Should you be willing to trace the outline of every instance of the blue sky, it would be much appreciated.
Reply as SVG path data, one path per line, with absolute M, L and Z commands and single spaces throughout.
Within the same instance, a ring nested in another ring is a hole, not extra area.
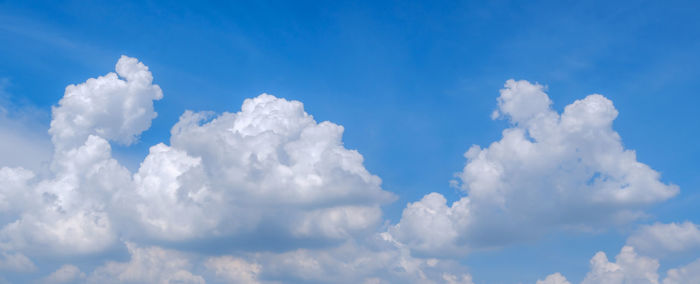
M 508 119 L 490 119 L 507 79 L 524 80 L 543 85 L 555 111 L 561 113 L 566 106 L 593 93 L 605 95 L 619 112 L 611 128 L 619 134 L 625 149 L 636 150 L 636 160 L 661 173 L 660 181 L 677 185 L 681 193 L 643 208 L 646 216 L 624 223 L 586 231 L 554 229 L 540 236 L 495 248 L 466 253 L 456 258 L 477 283 L 531 283 L 557 271 L 576 284 L 589 272 L 589 259 L 600 250 L 612 259 L 641 224 L 699 221 L 700 181 L 697 164 L 700 154 L 696 141 L 700 130 L 697 113 L 700 66 L 700 22 L 697 17 L 700 7 L 695 1 L 593 1 L 585 3 L 569 1 L 411 2 L 357 1 L 312 2 L 264 1 L 222 4 L 218 3 L 138 2 L 4 1 L 0 3 L 0 76 L 3 88 L 3 106 L 10 111 L 4 120 L 21 119 L 28 129 L 47 140 L 52 107 L 63 97 L 65 87 L 111 72 L 121 55 L 133 57 L 147 65 L 164 96 L 153 104 L 158 115 L 136 143 L 128 146 L 112 143 L 112 155 L 131 172 L 136 172 L 152 145 L 170 140 L 170 131 L 184 111 L 239 112 L 243 100 L 265 93 L 301 102 L 317 122 L 328 121 L 344 126 L 343 145 L 363 155 L 365 169 L 382 179 L 381 189 L 395 194 L 395 201 L 382 204 L 384 222 L 392 226 L 400 222 L 404 208 L 432 191 L 442 194 L 451 203 L 469 194 L 449 184 L 467 163 L 463 155 L 474 144 L 484 148 L 501 139 L 502 131 L 510 126 Z M 664 256 L 659 273 L 695 260 L 700 250 Z M 31 257 L 44 275 L 56 269 L 44 267 L 42 257 Z M 93 255 L 84 257 L 97 266 L 109 258 Z

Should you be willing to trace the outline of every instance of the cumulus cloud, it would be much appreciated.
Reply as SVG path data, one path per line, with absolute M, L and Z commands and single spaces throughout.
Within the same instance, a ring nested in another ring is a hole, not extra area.
M 446 255 L 463 254 L 467 252 L 465 248 L 454 244 L 460 236 L 459 226 L 463 227 L 468 226 L 470 216 L 469 207 L 469 199 L 465 198 L 454 203 L 451 207 L 447 206 L 446 200 L 441 194 L 435 193 L 430 193 L 417 202 L 409 203 L 403 211 L 400 223 L 390 229 L 392 236 L 404 243 L 420 254 L 431 254 Z
M 381 180 L 364 169 L 362 156 L 356 151 L 346 149 L 342 143 L 342 126 L 327 122 L 316 123 L 304 110 L 301 103 L 264 94 L 244 102 L 240 112 L 222 114 L 213 118 L 207 113 L 186 112 L 172 129 L 171 146 L 160 144 L 153 147 L 134 177 L 135 192 L 123 192 L 120 200 L 123 206 L 134 206 L 135 218 L 150 238 L 177 241 L 213 236 L 244 236 L 264 231 L 277 233 L 281 238 L 341 240 L 360 233 L 373 232 L 381 222 L 381 210 L 379 206 L 393 200 L 393 195 L 381 189 Z
M 598 252 L 591 260 L 591 271 L 587 274 L 582 283 L 584 284 L 603 283 L 658 283 L 659 276 L 657 272 L 659 265 L 657 260 L 637 255 L 633 247 L 625 246 L 617 256 L 615 262 L 610 262 L 604 252 Z
M 628 238 L 627 243 L 645 254 L 660 257 L 673 253 L 681 253 L 700 249 L 700 228 L 695 224 L 687 221 L 682 223 L 672 223 L 666 224 L 658 223 L 642 226 Z
M 65 160 L 55 161 L 55 178 L 44 180 L 32 179 L 32 173 L 21 169 L 3 168 L 1 177 L 12 180 L 15 186 L 3 188 L 3 194 L 9 196 L 10 203 L 17 207 L 8 209 L 17 219 L 9 221 L 0 231 L 0 248 L 23 250 L 34 253 L 83 254 L 99 252 L 111 246 L 116 239 L 113 226 L 106 208 L 110 195 L 130 184 L 128 171 L 111 158 L 109 145 L 104 139 L 91 135 L 82 146 L 64 153 Z
M 343 127 L 330 122 L 317 122 L 305 111 L 301 102 L 290 101 L 265 94 L 245 101 L 239 112 L 216 115 L 206 112 L 185 112 L 172 130 L 169 144 L 155 144 L 134 174 L 112 157 L 110 143 L 132 144 L 156 116 L 152 103 L 163 95 L 147 67 L 136 59 L 122 56 L 117 63 L 116 72 L 67 87 L 65 95 L 54 109 L 49 132 L 55 147 L 49 175 L 39 175 L 23 167 L 0 167 L 0 252 L 4 256 L 3 267 L 19 270 L 31 268 L 33 264 L 24 254 L 37 258 L 92 257 L 119 249 L 124 240 L 131 258 L 128 262 L 110 261 L 86 275 L 76 266 L 67 264 L 43 279 L 49 282 L 133 282 L 178 281 L 202 283 L 207 275 L 222 281 L 255 282 L 261 274 L 274 275 L 281 266 L 276 259 L 288 253 L 308 254 L 320 258 L 335 259 L 317 279 L 331 279 L 334 272 L 357 273 L 346 269 L 347 263 L 366 256 L 359 254 L 341 256 L 336 253 L 322 254 L 321 249 L 331 245 L 335 246 L 374 234 L 382 222 L 380 206 L 394 200 L 394 195 L 381 189 L 381 180 L 364 168 L 362 154 L 344 147 L 342 140 Z M 229 255 L 194 261 L 177 249 L 196 249 L 212 245 L 218 248 L 217 254 L 224 252 L 243 252 L 247 259 Z M 189 270 L 197 268 L 212 274 L 199 275 Z M 138 243 L 161 244 L 165 246 L 144 246 Z M 257 249 L 268 253 L 248 255 Z M 273 265 L 267 270 L 263 269 L 262 262 Z M 372 251 L 358 243 L 366 253 Z
M 452 274 L 446 273 L 445 272 L 442 276 L 444 281 L 445 279 L 445 283 L 450 284 L 473 284 L 472 278 L 471 275 L 463 275 L 460 277 Z
M 70 283 L 74 283 L 81 282 L 85 280 L 86 276 L 79 268 L 73 265 L 67 264 L 62 266 L 58 269 L 40 281 L 43 283 L 49 284 Z
M 164 284 L 173 283 L 181 283 L 202 284 L 206 282 L 203 277 L 190 272 L 192 265 L 187 257 L 178 252 L 157 247 L 138 247 L 132 243 L 127 243 L 127 245 L 131 258 L 128 262 L 117 262 L 111 261 L 100 267 L 96 268 L 94 272 L 90 275 L 87 281 L 89 283 L 160 283 Z
M 35 264 L 27 257 L 20 253 L 12 253 L 2 252 L 0 255 L 0 270 L 19 272 L 30 272 L 36 270 Z
M 590 261 L 590 270 L 581 283 L 584 284 L 614 284 L 637 283 L 642 284 L 646 283 L 651 284 L 656 284 L 661 283 L 666 284 L 695 283 L 700 281 L 700 259 L 694 261 L 687 265 L 678 268 L 668 269 L 666 276 L 661 282 L 658 270 L 659 266 L 659 261 L 653 258 L 637 254 L 634 247 L 628 246 L 624 246 L 615 258 L 615 263 L 609 260 L 604 252 L 597 252 Z M 538 281 L 537 284 L 560 283 L 570 283 L 559 273 L 550 274 L 544 281 Z
M 670 284 L 693 283 L 700 283 L 700 259 L 698 259 L 693 262 L 685 266 L 679 268 L 671 269 L 667 272 L 667 277 L 664 279 L 663 284 Z
M 362 156 L 356 151 L 346 149 L 342 142 L 343 127 L 329 122 L 316 123 L 299 101 L 289 101 L 265 94 L 245 101 L 240 112 L 223 114 L 212 118 L 209 113 L 186 112 L 173 128 L 170 146 L 161 143 L 153 146 L 137 172 L 132 174 L 111 157 L 110 141 L 126 144 L 132 143 L 156 115 L 152 103 L 163 95 L 147 67 L 133 58 L 122 56 L 117 63 L 116 72 L 67 87 L 65 95 L 53 112 L 50 132 L 56 148 L 49 179 L 37 180 L 31 172 L 20 168 L 3 168 L 1 176 L 10 186 L 4 188 L 0 199 L 10 212 L 12 204 L 22 204 L 23 208 L 15 208 L 16 220 L 10 220 L 0 231 L 0 244 L 7 249 L 48 249 L 57 253 L 92 253 L 102 251 L 113 245 L 119 233 L 131 238 L 170 241 L 184 241 L 212 238 L 250 238 L 261 232 L 273 233 L 284 239 L 342 240 L 357 234 L 373 232 L 381 222 L 381 205 L 393 200 L 393 195 L 381 189 L 381 180 L 364 169 Z
M 6 218 L 0 233 L 0 248 L 7 250 L 23 250 L 36 254 L 50 253 L 65 254 L 87 254 L 103 251 L 114 244 L 116 237 L 109 206 L 111 198 L 120 191 L 132 188 L 131 173 L 111 157 L 110 140 L 126 144 L 133 142 L 139 134 L 150 126 L 151 119 L 155 117 L 153 101 L 163 97 L 160 88 L 152 83 L 152 77 L 147 67 L 133 58 L 122 56 L 116 66 L 117 72 L 124 80 L 114 73 L 76 85 L 69 85 L 58 106 L 53 108 L 50 132 L 54 146 L 54 157 L 51 163 L 51 172 L 46 179 L 35 178 L 32 172 L 19 168 L 4 168 L 0 170 L 3 184 L 10 180 L 12 186 L 4 186 L 0 194 L 8 205 Z
M 543 280 L 539 280 L 535 283 L 537 284 L 570 284 L 570 283 L 562 274 L 558 273 L 554 273 L 554 274 L 549 275 Z
M 130 260 L 123 262 L 110 261 L 94 270 L 87 278 L 86 283 L 205 283 L 283 283 L 419 283 L 423 284 L 440 283 L 452 283 L 473 284 L 471 275 L 466 272 L 467 268 L 452 260 L 416 258 L 410 255 L 409 250 L 393 240 L 387 234 L 376 234 L 363 241 L 350 240 L 332 248 L 316 249 L 301 248 L 283 252 L 253 252 L 243 253 L 236 256 L 230 255 L 203 257 L 194 253 L 186 253 L 154 246 L 140 247 L 132 243 L 126 243 L 130 254 Z
M 520 240 L 538 236 L 554 229 L 567 228 L 590 230 L 628 222 L 643 216 L 644 208 L 672 197 L 678 193 L 678 186 L 665 184 L 659 180 L 660 174 L 636 159 L 635 151 L 624 149 L 619 134 L 612 129 L 612 123 L 618 113 L 610 100 L 598 94 L 590 95 L 567 106 L 561 114 L 551 108 L 551 101 L 541 85 L 520 81 L 508 80 L 498 99 L 498 108 L 493 118 L 504 118 L 510 122 L 510 127 L 504 130 L 502 138 L 485 148 L 474 145 L 465 154 L 467 162 L 462 172 L 457 174 L 462 190 L 468 195 L 449 206 L 439 194 L 431 193 L 418 202 L 411 203 L 404 211 L 401 221 L 389 230 L 401 242 L 408 244 L 419 254 L 438 254 L 467 251 L 471 248 L 496 247 Z M 439 226 L 442 234 L 436 234 L 435 229 Z
M 49 131 L 52 136 L 53 143 L 59 150 L 71 148 L 82 144 L 89 135 L 97 135 L 105 139 L 128 145 L 134 142 L 139 134 L 149 128 L 152 120 L 157 115 L 153 108 L 153 100 L 158 100 L 162 98 L 162 92 L 159 86 L 152 84 L 153 77 L 147 66 L 133 58 L 122 56 L 116 64 L 116 73 L 111 72 L 104 76 L 90 79 L 83 83 L 66 87 L 64 97 L 59 101 L 59 105 L 53 108 L 53 117 Z
M 408 248 L 392 239 L 389 234 L 381 233 L 361 242 L 349 241 L 337 247 L 322 250 L 300 249 L 282 253 L 266 253 L 258 254 L 257 261 L 262 267 L 261 276 L 271 281 L 276 281 L 296 283 L 467 283 L 471 284 L 471 275 L 467 273 L 467 269 L 456 261 L 441 259 L 421 258 L 412 256 Z
M 246 260 L 229 256 L 223 256 L 221 257 L 216 257 L 208 259 L 205 263 L 206 268 L 213 271 L 217 277 L 229 283 L 236 283 L 247 284 L 260 283 L 257 279 L 262 267 L 259 264 L 247 262 Z
M 53 110 L 49 132 L 55 149 L 48 174 L 39 174 L 31 169 L 7 165 L 0 167 L 0 269 L 16 272 L 37 270 L 33 260 L 102 257 L 126 247 L 129 260 L 108 260 L 94 270 L 66 264 L 40 280 L 52 283 L 174 283 L 235 282 L 242 283 L 473 283 L 468 270 L 453 259 L 432 258 L 437 255 L 462 255 L 473 248 L 506 245 L 515 231 L 519 236 L 536 235 L 560 227 L 598 227 L 630 221 L 641 215 L 645 206 L 675 196 L 677 187 L 659 182 L 659 174 L 635 159 L 634 152 L 624 149 L 611 124 L 617 113 L 610 101 L 596 94 L 569 105 L 562 114 L 554 112 L 542 86 L 509 80 L 499 98 L 496 116 L 509 119 L 512 126 L 504 131 L 502 139 L 481 150 L 477 145 L 466 152 L 467 164 L 458 177 L 467 196 L 451 204 L 437 192 L 407 206 L 398 225 L 383 223 L 381 206 L 396 198 L 381 187 L 381 179 L 364 168 L 362 154 L 343 145 L 343 127 L 328 121 L 318 122 L 305 111 L 302 103 L 264 94 L 244 101 L 239 111 L 218 113 L 186 111 L 172 128 L 170 141 L 153 145 L 135 173 L 128 170 L 112 157 L 110 143 L 133 144 L 156 116 L 152 103 L 163 95 L 148 68 L 138 60 L 124 56 L 117 61 L 116 72 L 67 87 L 64 96 Z M 624 250 L 614 264 L 597 255 L 594 270 L 618 275 L 654 269 L 654 261 Z M 568 283 L 556 273 L 545 278 L 544 283 Z M 678 269 L 679 278 L 692 274 Z
M 590 270 L 581 283 L 585 284 L 602 283 L 612 284 L 635 283 L 662 283 L 666 284 L 685 283 L 695 283 L 700 281 L 700 258 L 684 266 L 667 270 L 665 277 L 662 282 L 658 271 L 660 265 L 658 259 L 651 256 L 665 256 L 673 253 L 677 254 L 687 252 L 698 246 L 696 238 L 698 233 L 697 225 L 687 221 L 682 223 L 671 223 L 667 224 L 657 223 L 650 225 L 643 225 L 628 238 L 627 243 L 615 258 L 615 262 L 611 262 L 604 252 L 597 252 L 590 261 Z M 559 283 L 567 280 L 559 273 L 555 273 L 536 283 Z

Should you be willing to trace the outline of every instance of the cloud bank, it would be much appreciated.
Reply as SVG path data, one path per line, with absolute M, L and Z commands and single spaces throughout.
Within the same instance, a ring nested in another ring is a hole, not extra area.
M 398 224 L 390 224 L 382 217 L 382 207 L 397 198 L 381 188 L 381 179 L 364 168 L 362 154 L 343 146 L 343 127 L 328 121 L 318 122 L 305 111 L 302 103 L 264 94 L 245 100 L 239 111 L 219 113 L 186 111 L 172 128 L 170 141 L 153 145 L 135 173 L 130 171 L 111 156 L 112 143 L 132 145 L 157 116 L 153 103 L 164 95 L 147 66 L 135 59 L 122 55 L 113 72 L 66 88 L 64 96 L 53 109 L 49 132 L 54 151 L 46 174 L 0 162 L 0 268 L 10 280 L 60 283 L 473 283 L 470 271 L 456 260 L 473 250 L 496 247 L 535 238 L 556 230 L 602 230 L 637 220 L 647 207 L 677 195 L 678 187 L 661 182 L 659 173 L 636 160 L 634 151 L 626 149 L 611 124 L 618 114 L 611 101 L 600 95 L 592 95 L 568 105 L 561 114 L 553 110 L 543 86 L 509 79 L 501 93 L 494 116 L 511 122 L 500 140 L 484 148 L 473 146 L 466 153 L 466 165 L 456 178 L 465 196 L 451 204 L 439 193 L 432 193 L 407 205 Z M 613 263 L 602 253 L 596 254 L 584 283 L 622 283 L 629 280 L 658 283 L 658 260 L 636 254 L 633 245 L 646 253 L 659 246 L 672 252 L 696 245 L 697 226 L 688 223 L 641 227 Z M 697 263 L 669 271 L 665 281 L 683 281 L 697 277 Z M 555 273 L 536 283 L 570 283 L 563 275 Z M 91 258 L 93 266 L 70 261 Z M 687 243 L 679 247 L 675 239 Z
M 349 283 L 386 281 L 387 277 L 409 282 L 448 279 L 453 282 L 468 281 L 469 275 L 447 273 L 442 262 L 412 258 L 400 245 L 380 236 L 383 219 L 380 206 L 394 200 L 394 194 L 381 189 L 381 179 L 364 169 L 362 154 L 344 147 L 342 140 L 343 127 L 330 122 L 317 122 L 304 111 L 302 103 L 264 94 L 245 101 L 239 112 L 218 114 L 186 111 L 172 128 L 170 142 L 153 145 L 137 171 L 132 173 L 111 156 L 111 143 L 133 144 L 157 115 L 152 103 L 164 96 L 147 66 L 133 58 L 122 56 L 116 64 L 116 72 L 67 87 L 64 96 L 53 109 L 50 133 L 54 148 L 48 176 L 39 175 L 28 169 L 4 165 L 0 170 L 0 209 L 3 213 L 0 234 L 0 268 L 20 278 L 27 272 L 45 273 L 41 281 L 55 283 L 81 282 L 94 283 L 171 283 L 237 282 L 252 283 L 292 279 L 309 282 L 328 281 L 343 273 Z M 124 260 L 99 259 L 102 264 L 88 272 L 69 262 L 55 268 L 37 267 L 32 259 L 40 261 L 98 256 L 121 250 L 130 256 Z M 390 266 L 393 272 L 383 275 Z
M 508 119 L 511 126 L 503 131 L 502 138 L 485 148 L 474 145 L 465 154 L 467 162 L 463 170 L 457 174 L 461 189 L 467 196 L 449 205 L 440 193 L 430 193 L 421 200 L 408 205 L 403 213 L 401 221 L 389 230 L 400 241 L 407 244 L 418 254 L 436 256 L 454 254 L 462 255 L 470 250 L 503 246 L 507 244 L 537 237 L 557 229 L 597 230 L 634 221 L 644 215 L 644 209 L 650 205 L 669 199 L 678 193 L 678 187 L 660 182 L 660 174 L 636 159 L 635 152 L 624 148 L 619 134 L 612 129 L 612 124 L 618 113 L 610 100 L 598 94 L 590 95 L 565 107 L 561 115 L 551 108 L 551 102 L 542 85 L 521 81 L 508 80 L 501 92 L 493 118 Z
M 628 283 L 651 284 L 669 284 L 696 283 L 700 282 L 700 258 L 686 265 L 668 270 L 665 278 L 660 277 L 658 270 L 660 265 L 658 259 L 640 255 L 636 252 L 635 248 L 630 246 L 624 246 L 616 257 L 614 262 L 610 261 L 604 252 L 597 252 L 590 261 L 590 269 L 581 284 L 623 284 Z M 555 273 L 548 276 L 543 280 L 539 280 L 537 284 L 569 283 L 564 276 L 559 273 Z

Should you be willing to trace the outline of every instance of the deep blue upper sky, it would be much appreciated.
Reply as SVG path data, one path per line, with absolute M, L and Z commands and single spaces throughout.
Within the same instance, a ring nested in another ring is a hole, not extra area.
M 461 195 L 448 182 L 464 165 L 463 153 L 473 144 L 485 146 L 498 139 L 506 122 L 490 119 L 500 89 L 508 78 L 523 79 L 547 85 L 556 110 L 562 111 L 564 106 L 591 93 L 600 93 L 611 99 L 620 113 L 614 125 L 627 148 L 636 150 L 638 159 L 663 174 L 662 180 L 680 185 L 681 195 L 652 209 L 649 221 L 700 221 L 700 213 L 695 207 L 700 198 L 700 177 L 698 173 L 700 123 L 697 114 L 700 67 L 700 4 L 694 1 L 488 1 L 443 2 L 427 1 L 330 1 L 323 3 L 307 1 L 254 1 L 228 4 L 172 1 L 82 3 L 77 1 L 1 1 L 0 6 L 0 78 L 5 78 L 5 90 L 16 107 L 36 107 L 48 114 L 41 121 L 48 126 L 50 109 L 63 95 L 64 86 L 109 72 L 122 53 L 139 59 L 149 66 L 165 97 L 156 103 L 158 117 L 136 146 L 116 148 L 116 155 L 133 170 L 154 143 L 168 140 L 170 128 L 184 110 L 238 111 L 243 100 L 264 92 L 303 102 L 307 111 L 319 121 L 328 120 L 344 126 L 346 146 L 364 154 L 366 168 L 383 179 L 383 188 L 396 193 L 400 199 L 385 208 L 385 215 L 395 223 L 405 205 L 434 190 L 453 200 Z M 600 234 L 551 236 L 538 242 L 470 256 L 464 261 L 475 271 L 475 279 L 488 282 L 536 278 L 558 270 L 571 279 L 580 279 L 587 270 L 588 260 L 597 249 L 615 254 L 626 238 L 619 231 Z M 535 264 L 527 260 L 544 252 L 548 255 Z M 514 277 L 501 275 L 504 265 Z M 672 267 L 687 260 L 663 263 Z

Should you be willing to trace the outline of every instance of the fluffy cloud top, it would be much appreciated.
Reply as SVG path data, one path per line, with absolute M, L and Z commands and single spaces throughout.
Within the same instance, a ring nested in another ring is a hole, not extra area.
M 128 145 L 134 142 L 139 134 L 149 128 L 152 120 L 157 115 L 153 108 L 153 100 L 158 100 L 162 98 L 162 92 L 159 86 L 152 84 L 153 77 L 147 66 L 133 58 L 122 56 L 116 66 L 116 73 L 111 72 L 106 75 L 91 79 L 81 84 L 66 87 L 65 94 L 58 106 L 53 108 L 53 117 L 49 132 L 55 145 L 59 150 L 81 145 L 89 135 L 97 135 L 105 139 Z
M 390 229 L 399 241 L 409 244 L 417 253 L 426 254 L 454 253 L 474 248 L 498 246 L 539 235 L 556 228 L 595 229 L 631 221 L 641 216 L 646 206 L 665 200 L 677 194 L 678 187 L 661 183 L 659 173 L 636 160 L 635 151 L 624 149 L 619 134 L 612 129 L 612 123 L 618 114 L 611 101 L 596 93 L 566 106 L 561 115 L 550 108 L 551 102 L 543 86 L 523 81 L 508 80 L 498 99 L 499 108 L 494 114 L 494 118 L 500 117 L 510 120 L 511 126 L 503 131 L 503 138 L 484 148 L 473 146 L 464 154 L 468 162 L 458 177 L 462 183 L 461 187 L 467 196 L 449 206 L 439 194 L 432 193 L 407 207 L 399 224 Z
M 649 284 L 656 284 L 661 283 L 665 284 L 698 283 L 700 280 L 700 258 L 687 265 L 678 268 L 668 269 L 666 276 L 660 283 L 660 278 L 658 273 L 659 261 L 653 258 L 638 255 L 634 248 L 630 246 L 624 246 L 615 258 L 615 262 L 610 262 L 604 252 L 598 252 L 590 261 L 590 270 L 581 283 L 584 284 L 624 284 L 628 283 Z M 544 281 L 538 281 L 537 284 L 546 284 L 555 283 L 568 284 L 569 282 L 559 273 L 555 273 L 546 277 Z
M 584 279 L 583 284 L 594 284 L 607 283 L 611 284 L 618 283 L 658 283 L 659 276 L 657 272 L 659 265 L 658 261 L 647 257 L 638 256 L 633 247 L 625 246 L 616 257 L 616 262 L 610 262 L 604 252 L 598 252 L 591 260 L 591 270 Z
M 628 245 L 624 246 L 620 252 L 615 258 L 615 262 L 610 262 L 604 252 L 597 252 L 590 262 L 591 268 L 581 284 L 603 283 L 608 284 L 638 283 L 665 284 L 696 283 L 700 282 L 700 258 L 684 266 L 667 270 L 665 277 L 661 283 L 658 272 L 659 264 L 658 260 L 648 256 L 649 253 L 663 256 L 672 253 L 682 253 L 696 243 L 695 236 L 698 230 L 696 224 L 685 222 L 681 224 L 673 223 L 665 224 L 659 223 L 643 226 L 628 239 Z M 544 279 L 548 280 L 552 277 L 562 277 L 558 272 Z M 631 245 L 640 245 L 642 255 L 637 254 L 637 248 Z
M 153 147 L 134 177 L 135 192 L 124 192 L 121 206 L 135 206 L 135 216 L 149 237 L 176 241 L 207 236 L 246 235 L 262 231 L 275 232 L 282 238 L 340 240 L 362 232 L 373 231 L 381 222 L 380 205 L 392 200 L 393 195 L 381 189 L 379 178 L 371 174 L 364 168 L 362 156 L 356 151 L 346 149 L 342 142 L 342 126 L 327 122 L 316 123 L 304 110 L 301 102 L 284 100 L 264 94 L 252 99 L 245 100 L 239 113 L 225 113 L 213 118 L 207 113 L 186 112 L 172 129 L 171 146 L 160 144 Z
M 239 112 L 217 115 L 187 111 L 173 128 L 169 145 L 160 143 L 152 147 L 137 172 L 132 173 L 112 158 L 110 141 L 125 144 L 133 143 L 155 117 L 153 101 L 162 98 L 162 93 L 145 65 L 124 55 L 117 63 L 116 72 L 67 87 L 65 95 L 54 109 L 50 132 L 55 149 L 49 175 L 38 175 L 27 169 L 3 165 L 0 169 L 0 254 L 0 269 L 18 272 L 34 270 L 33 258 L 89 257 L 120 249 L 124 240 L 132 259 L 126 262 L 109 261 L 91 273 L 83 273 L 78 267 L 67 264 L 42 279 L 49 282 L 135 282 L 180 281 L 203 284 L 204 277 L 189 270 L 196 269 L 222 281 L 255 282 L 262 269 L 255 259 L 265 260 L 254 254 L 247 255 L 248 260 L 231 256 L 210 257 L 203 265 L 191 264 L 190 256 L 169 248 L 217 246 L 219 251 L 276 250 L 288 251 L 343 243 L 374 234 L 382 222 L 380 206 L 392 200 L 394 195 L 381 189 L 381 180 L 364 169 L 363 158 L 357 151 L 346 149 L 342 141 L 343 127 L 329 122 L 316 122 L 299 101 L 290 101 L 265 94 L 245 101 Z M 331 254 L 326 257 L 351 261 L 365 256 L 336 256 Z M 138 242 L 159 243 L 171 247 L 141 246 Z M 322 273 L 328 276 L 345 264 L 335 261 L 338 266 Z M 271 265 L 277 257 L 264 262 Z
M 467 248 L 454 246 L 455 240 L 459 239 L 461 233 L 460 228 L 467 227 L 470 221 L 469 203 L 469 199 L 464 198 L 455 203 L 450 207 L 446 205 L 446 200 L 441 194 L 435 193 L 430 193 L 417 202 L 409 203 L 403 211 L 402 217 L 400 223 L 389 229 L 393 237 L 412 248 L 416 252 L 430 255 L 434 254 L 443 255 L 463 254 L 467 252 Z
M 18 168 L 2 168 L 2 177 L 7 184 L 2 193 L 5 208 L 17 216 L 0 230 L 0 238 L 7 249 L 28 249 L 38 244 L 58 253 L 70 252 L 89 253 L 107 249 L 120 234 L 130 238 L 175 241 L 214 238 L 254 237 L 259 232 L 276 233 L 281 238 L 341 240 L 362 232 L 372 232 L 381 222 L 380 205 L 392 200 L 393 195 L 380 189 L 381 180 L 364 169 L 362 156 L 356 151 L 346 149 L 342 142 L 343 127 L 329 122 L 316 123 L 299 102 L 281 99 L 266 94 L 245 101 L 239 113 L 226 113 L 212 119 L 207 113 L 186 112 L 172 129 L 171 146 L 160 144 L 153 146 L 137 172 L 132 174 L 111 157 L 109 141 L 131 144 L 156 115 L 153 109 L 153 101 L 162 98 L 160 87 L 152 84 L 153 78 L 147 67 L 133 58 L 123 56 L 117 63 L 117 72 L 68 87 L 64 97 L 54 109 L 50 132 L 57 149 L 52 165 L 53 178 L 37 181 L 31 172 Z M 24 208 L 10 208 L 12 204 L 23 204 Z
M 555 273 L 550 275 L 549 275 L 543 280 L 539 280 L 535 283 L 537 284 L 570 284 L 570 283 L 564 276 L 559 273 Z

